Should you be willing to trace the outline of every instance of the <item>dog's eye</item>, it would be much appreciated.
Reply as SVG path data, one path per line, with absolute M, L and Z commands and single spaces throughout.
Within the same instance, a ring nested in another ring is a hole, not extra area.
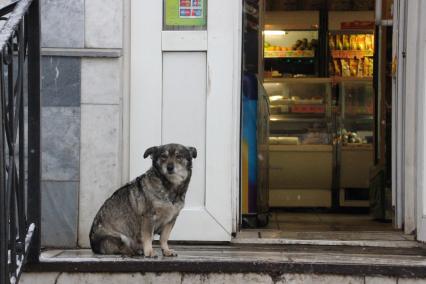
M 181 161 L 183 157 L 181 155 L 177 155 L 176 158 L 178 161 Z
M 159 157 L 164 160 L 168 158 L 169 157 L 165 154 L 163 154 Z

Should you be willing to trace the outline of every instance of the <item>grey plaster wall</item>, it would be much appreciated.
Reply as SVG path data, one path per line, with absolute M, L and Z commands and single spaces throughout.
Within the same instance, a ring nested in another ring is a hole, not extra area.
M 121 183 L 121 130 L 122 116 L 121 111 L 122 73 L 121 58 L 92 58 L 80 57 L 81 52 L 72 56 L 75 49 L 122 49 L 123 0 L 41 0 L 42 24 L 42 48 L 55 48 L 57 56 L 43 56 L 42 61 L 42 245 L 48 247 L 65 247 L 88 246 L 88 228 L 102 200 Z M 8 0 L 0 0 L 0 4 Z

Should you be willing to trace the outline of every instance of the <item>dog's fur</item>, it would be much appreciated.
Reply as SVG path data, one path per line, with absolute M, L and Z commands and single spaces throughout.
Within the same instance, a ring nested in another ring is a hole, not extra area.
M 159 234 L 161 248 L 164 256 L 177 256 L 176 252 L 169 248 L 167 242 L 178 215 L 184 206 L 185 195 L 191 178 L 192 170 L 192 159 L 197 157 L 196 149 L 192 147 L 187 147 L 177 144 L 169 144 L 147 149 L 143 158 L 150 156 L 152 160 L 152 167 L 144 174 L 119 189 L 102 205 L 93 222 L 90 233 L 90 242 L 93 252 L 100 254 L 143 255 L 147 257 L 156 257 L 155 253 L 152 247 L 153 234 Z

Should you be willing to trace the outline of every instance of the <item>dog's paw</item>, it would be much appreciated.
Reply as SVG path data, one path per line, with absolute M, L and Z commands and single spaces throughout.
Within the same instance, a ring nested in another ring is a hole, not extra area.
M 168 257 L 174 257 L 178 256 L 177 252 L 171 249 L 167 249 L 169 250 L 162 250 L 163 256 Z
M 155 249 L 151 249 L 151 250 L 146 252 L 146 254 L 144 251 L 144 257 L 147 258 L 156 258 L 158 257 L 155 251 L 153 250 Z

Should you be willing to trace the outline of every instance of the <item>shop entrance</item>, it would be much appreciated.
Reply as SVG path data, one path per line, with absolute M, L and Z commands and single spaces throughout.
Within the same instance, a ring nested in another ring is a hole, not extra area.
M 335 235 L 336 230 L 342 233 L 340 237 L 357 238 L 352 232 L 372 232 L 395 231 L 398 226 L 394 216 L 395 200 L 392 196 L 392 87 L 391 83 L 392 39 L 392 27 L 376 26 L 375 15 L 376 4 L 374 0 L 358 1 L 304 1 L 244 0 L 243 42 L 242 111 L 242 191 L 241 196 L 242 228 L 253 229 L 269 238 L 287 238 L 304 236 L 308 239 Z M 392 1 L 383 1 L 382 10 L 383 18 L 391 18 Z

